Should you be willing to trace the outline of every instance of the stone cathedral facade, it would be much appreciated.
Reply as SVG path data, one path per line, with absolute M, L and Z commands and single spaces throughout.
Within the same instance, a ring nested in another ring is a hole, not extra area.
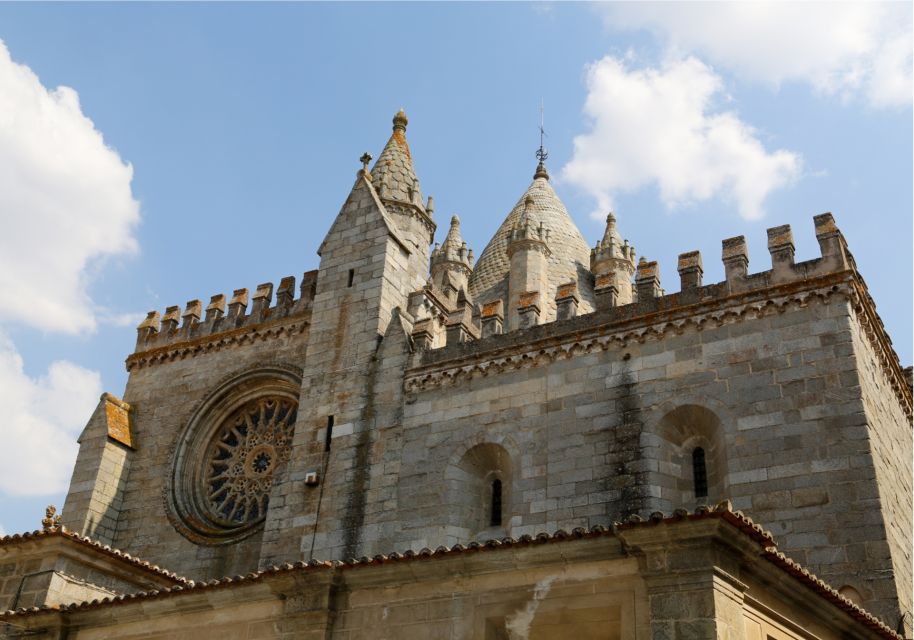
M 0 631 L 8 637 L 77 638 L 718 638 L 739 639 L 912 637 L 912 397 L 909 372 L 902 369 L 846 242 L 830 213 L 812 218 L 821 257 L 797 263 L 789 226 L 768 229 L 770 268 L 753 271 L 743 236 L 722 241 L 725 281 L 705 284 L 699 252 L 678 255 L 679 286 L 662 288 L 657 263 L 638 257 L 612 213 L 601 238 L 585 240 L 554 191 L 542 155 L 531 182 L 476 260 L 453 216 L 437 243 L 433 198 L 424 198 L 406 138 L 407 119 L 402 110 L 376 163 L 367 153 L 338 215 L 319 248 L 320 269 L 283 280 L 150 313 L 140 326 L 123 399 L 105 393 L 80 438 L 79 454 L 62 514 L 50 510 L 41 531 L 0 538 Z

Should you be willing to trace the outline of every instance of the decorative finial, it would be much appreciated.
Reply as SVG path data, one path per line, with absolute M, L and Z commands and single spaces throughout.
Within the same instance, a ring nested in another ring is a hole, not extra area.
M 458 227 L 460 223 L 459 217 L 457 215 L 453 215 L 450 222 L 451 227 Z
M 535 154 L 539 161 L 534 177 L 534 179 L 539 178 L 544 178 L 548 180 L 549 176 L 545 166 L 545 160 L 548 158 L 548 154 L 544 146 L 544 137 L 546 136 L 544 126 L 544 107 L 542 99 L 541 101 L 541 120 L 539 129 L 540 133 L 540 144 L 539 148 Z
M 363 165 L 363 170 L 367 172 L 369 164 L 373 158 L 370 153 L 366 152 L 359 158 Z
M 61 516 L 57 512 L 57 508 L 53 505 L 48 505 L 46 508 L 46 513 L 45 518 L 42 519 L 42 527 L 43 531 L 48 532 L 54 531 L 60 528 L 61 524 Z
M 408 124 L 408 119 L 402 107 L 393 118 L 393 127 L 394 131 L 400 130 L 405 132 Z

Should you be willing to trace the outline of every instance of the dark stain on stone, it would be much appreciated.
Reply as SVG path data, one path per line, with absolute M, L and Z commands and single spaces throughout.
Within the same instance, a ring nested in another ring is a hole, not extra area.
M 363 401 L 356 438 L 352 485 L 348 493 L 345 512 L 343 519 L 343 558 L 357 557 L 365 518 L 366 494 L 370 477 L 371 455 L 374 432 L 376 410 L 375 405 L 375 388 L 380 362 L 379 351 L 384 337 L 379 335 L 375 350 L 366 372 L 363 390 Z
M 621 375 L 620 383 L 614 390 L 616 394 L 616 407 L 621 420 L 615 434 L 616 467 L 617 487 L 620 491 L 621 497 L 612 518 L 620 520 L 633 513 L 638 513 L 644 509 L 644 490 L 647 472 L 639 470 L 641 457 L 640 438 L 643 426 L 641 406 L 637 383 L 627 364 Z

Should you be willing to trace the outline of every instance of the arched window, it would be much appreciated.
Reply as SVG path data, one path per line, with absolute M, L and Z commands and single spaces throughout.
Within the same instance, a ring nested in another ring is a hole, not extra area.
M 491 486 L 491 511 L 490 526 L 501 526 L 502 522 L 502 482 L 498 479 L 493 479 Z
M 700 447 L 696 447 L 692 452 L 693 479 L 694 483 L 694 492 L 696 498 L 707 497 L 708 493 L 708 477 L 704 449 Z
M 445 477 L 448 487 L 445 497 L 448 513 L 452 515 L 452 522 L 462 530 L 457 534 L 462 541 L 509 535 L 512 515 L 512 487 L 511 458 L 506 449 L 495 443 L 485 442 L 476 445 L 467 450 L 457 463 L 445 470 Z M 504 529 L 498 533 L 493 528 Z

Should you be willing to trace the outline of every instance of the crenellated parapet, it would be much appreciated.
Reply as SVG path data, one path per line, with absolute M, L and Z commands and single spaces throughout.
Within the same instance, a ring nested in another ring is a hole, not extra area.
M 595 313 L 577 314 L 575 281 L 559 287 L 556 293 L 557 322 L 540 323 L 538 313 L 543 301 L 536 291 L 521 291 L 516 306 L 522 318 L 514 330 L 502 331 L 507 313 L 502 300 L 489 301 L 482 307 L 480 339 L 474 342 L 471 336 L 455 347 L 448 341 L 446 348 L 430 350 L 416 358 L 414 371 L 407 373 L 407 387 L 424 385 L 432 371 L 446 369 L 445 363 L 464 361 L 454 371 L 467 371 L 469 361 L 485 360 L 488 353 L 498 353 L 498 368 L 505 368 L 505 350 L 519 349 L 525 353 L 541 353 L 545 345 L 561 345 L 564 335 L 579 341 L 582 335 L 592 334 L 593 345 L 602 349 L 611 344 L 659 338 L 671 331 L 678 334 L 691 325 L 700 330 L 703 326 L 781 312 L 793 305 L 804 306 L 816 298 L 825 302 L 837 295 L 849 300 L 902 406 L 911 416 L 911 392 L 889 339 L 843 237 L 830 213 L 814 216 L 815 233 L 822 253 L 819 257 L 796 263 L 792 231 L 788 224 L 767 230 L 771 269 L 751 274 L 747 246 L 744 236 L 723 240 L 721 255 L 726 276 L 722 282 L 704 285 L 702 255 L 694 250 L 677 256 L 681 291 L 667 294 L 661 286 L 658 262 L 642 258 L 634 273 L 636 301 L 619 305 L 619 298 L 599 297 Z M 564 347 L 550 346 L 550 353 L 566 353 Z M 634 256 L 634 250 L 626 250 L 626 259 Z M 525 355 L 516 362 L 530 362 Z
M 274 302 L 274 283 L 264 283 L 257 286 L 252 294 L 247 288 L 235 289 L 227 303 L 225 294 L 212 295 L 205 309 L 200 299 L 189 300 L 183 309 L 179 306 L 169 306 L 163 314 L 151 310 L 137 328 L 137 340 L 134 354 L 127 359 L 128 371 L 137 365 L 149 362 L 148 354 L 189 344 L 224 340 L 241 334 L 266 330 L 283 332 L 281 325 L 299 324 L 310 316 L 311 305 L 316 289 L 317 271 L 305 272 L 296 296 L 296 279 L 292 276 L 283 278 L 275 290 Z

